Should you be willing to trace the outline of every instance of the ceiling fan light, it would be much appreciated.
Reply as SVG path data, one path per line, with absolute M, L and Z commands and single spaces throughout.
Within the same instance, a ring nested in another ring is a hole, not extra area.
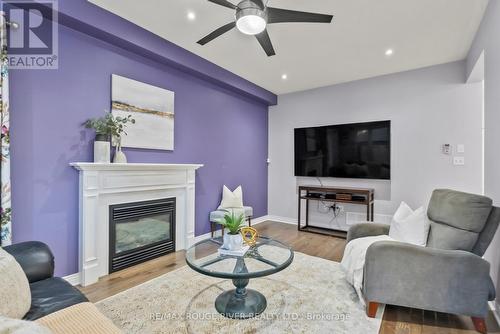
M 250 35 L 255 35 L 260 33 L 264 31 L 266 27 L 266 22 L 264 18 L 260 16 L 256 15 L 247 15 L 242 17 L 238 19 L 236 23 L 238 30 L 245 34 Z
M 238 11 L 236 15 L 236 25 L 239 31 L 245 34 L 250 35 L 255 35 L 260 33 L 264 31 L 266 27 L 267 23 L 266 16 L 265 12 L 259 9 L 253 8 L 246 8 Z

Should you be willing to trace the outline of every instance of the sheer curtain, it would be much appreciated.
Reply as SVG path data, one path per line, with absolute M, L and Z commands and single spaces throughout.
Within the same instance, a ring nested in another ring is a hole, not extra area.
M 0 240 L 2 246 L 9 245 L 12 239 L 11 208 L 11 191 L 10 168 L 10 139 L 9 132 L 10 128 L 9 123 L 9 93 L 7 47 L 7 33 L 5 16 L 1 12 L 0 19 L 0 43 L 1 53 L 0 74 L 0 114 L 1 138 L 0 142 L 1 148 L 1 158 L 0 173 L 1 179 L 0 184 L 1 200 L 0 213 L 1 217 L 0 232 Z

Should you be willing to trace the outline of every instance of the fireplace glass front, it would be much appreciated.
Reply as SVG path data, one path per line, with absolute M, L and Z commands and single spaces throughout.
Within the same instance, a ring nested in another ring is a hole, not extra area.
M 110 264 L 109 271 L 113 272 L 162 255 L 175 251 L 175 198 L 169 198 L 157 200 L 129 203 L 114 205 L 110 205 Z

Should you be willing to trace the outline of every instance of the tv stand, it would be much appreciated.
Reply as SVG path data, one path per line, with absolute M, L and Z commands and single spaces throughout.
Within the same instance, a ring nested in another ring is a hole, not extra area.
M 373 222 L 374 218 L 374 189 L 368 188 L 352 188 L 348 187 L 320 186 L 299 186 L 298 191 L 298 230 L 315 233 L 330 235 L 345 238 L 348 232 L 339 230 L 315 226 L 309 224 L 309 201 L 318 201 L 336 203 L 356 204 L 366 206 L 367 220 Z M 305 201 L 305 225 L 302 225 L 301 218 L 302 202 Z

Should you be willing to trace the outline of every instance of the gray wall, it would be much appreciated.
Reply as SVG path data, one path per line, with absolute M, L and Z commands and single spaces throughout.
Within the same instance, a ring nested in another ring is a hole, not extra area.
M 392 134 L 391 181 L 360 180 L 324 178 L 322 183 L 363 187 L 368 186 L 376 188 L 376 212 L 392 215 L 401 201 L 405 201 L 414 208 L 427 204 L 432 190 L 439 187 L 447 187 L 475 193 L 482 193 L 482 84 L 464 84 L 465 62 L 458 62 L 427 68 L 280 96 L 278 105 L 269 109 L 269 156 L 271 160 L 269 168 L 268 209 L 270 215 L 296 219 L 296 188 L 298 184 L 318 184 L 318 180 L 311 178 L 294 178 L 293 128 L 302 127 L 379 120 L 392 120 Z M 453 166 L 452 157 L 441 153 L 441 147 L 443 143 L 465 144 L 465 166 Z M 333 215 L 313 212 L 314 222 L 319 225 L 328 224 Z M 345 211 L 355 211 L 354 207 L 346 207 Z M 318 211 L 314 204 L 313 211 Z
M 477 35 L 475 39 L 467 60 L 467 67 L 470 72 L 484 49 L 484 87 L 485 91 L 484 95 L 485 109 L 485 194 L 493 199 L 496 205 L 500 205 L 500 156 L 499 152 L 500 136 L 500 25 L 500 3 L 498 0 L 490 1 L 484 17 Z M 492 265 L 491 271 L 497 288 L 497 296 L 500 296 L 500 231 L 498 231 L 488 251 L 485 255 Z M 497 313 L 500 314 L 500 299 L 497 297 Z

